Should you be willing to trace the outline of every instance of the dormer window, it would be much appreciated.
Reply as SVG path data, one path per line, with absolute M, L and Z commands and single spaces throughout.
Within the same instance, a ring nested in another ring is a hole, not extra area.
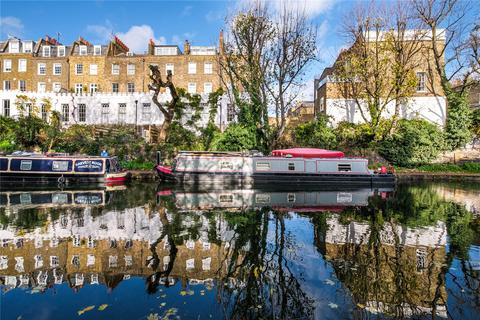
M 80 45 L 79 48 L 79 55 L 87 55 L 87 46 L 85 45 Z
M 41 53 L 43 53 L 43 57 L 50 57 L 51 53 L 51 49 L 50 46 L 43 46 L 42 48 L 43 52 Z
M 28 42 L 23 42 L 23 52 L 26 53 L 31 53 L 33 49 L 33 43 L 30 41 L 26 41 Z
M 9 45 L 9 53 L 19 53 L 19 49 L 20 45 L 19 41 L 11 41 Z
M 94 48 L 94 55 L 101 55 L 101 46 L 99 45 L 95 45 Z
M 58 46 L 57 49 L 57 56 L 60 57 L 64 57 L 65 55 L 65 46 Z

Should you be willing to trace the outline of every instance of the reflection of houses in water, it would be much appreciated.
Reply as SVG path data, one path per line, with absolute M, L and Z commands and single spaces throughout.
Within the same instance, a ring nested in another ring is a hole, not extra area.
M 466 189 L 451 187 L 447 185 L 440 185 L 434 187 L 438 195 L 445 200 L 454 202 L 465 205 L 466 209 L 471 212 L 475 214 L 480 215 L 480 189 L 474 189 L 470 190 Z
M 316 235 L 316 241 L 325 259 L 331 262 L 335 270 L 336 275 L 350 291 L 357 305 L 364 306 L 367 311 L 374 313 L 381 313 L 399 316 L 417 316 L 421 314 L 430 314 L 434 311 L 437 316 L 446 317 L 446 309 L 444 305 L 438 305 L 446 300 L 446 292 L 444 284 L 440 280 L 446 252 L 446 242 L 447 232 L 445 223 L 439 222 L 433 226 L 413 228 L 385 222 L 377 231 L 371 224 L 352 221 L 345 224 L 340 223 L 340 215 L 331 215 L 326 220 L 326 233 Z M 437 301 L 436 310 L 432 311 L 433 301 Z
M 117 211 L 109 211 L 99 216 L 93 216 L 90 207 L 73 212 L 61 214 L 58 219 L 47 222 L 46 226 L 37 228 L 30 232 L 24 233 L 10 226 L 0 232 L 0 280 L 6 287 L 27 286 L 43 289 L 66 281 L 72 288 L 80 288 L 86 284 L 103 284 L 111 288 L 132 275 L 146 276 L 152 274 L 152 258 L 154 254 L 160 259 L 157 271 L 165 271 L 170 261 L 170 249 L 172 245 L 164 236 L 152 250 L 151 246 L 162 236 L 163 227 L 161 215 L 165 218 L 164 222 L 173 223 L 171 216 L 163 211 L 152 213 L 147 207 L 138 207 Z M 233 231 L 228 230 L 226 221 L 217 216 L 213 224 L 205 215 L 193 214 L 182 217 L 179 228 L 185 230 L 175 242 L 177 250 L 172 270 L 168 279 L 160 279 L 159 284 L 173 284 L 176 280 L 189 281 L 193 284 L 202 283 L 213 283 L 213 279 L 225 272 L 228 249 L 232 242 Z M 195 229 L 196 238 L 189 238 L 190 232 L 186 229 Z M 209 233 L 213 229 L 218 237 L 210 240 Z

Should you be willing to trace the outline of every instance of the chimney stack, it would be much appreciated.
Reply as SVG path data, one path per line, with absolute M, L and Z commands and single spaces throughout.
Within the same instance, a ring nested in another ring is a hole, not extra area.
M 220 55 L 223 55 L 224 53 L 224 41 L 223 30 L 221 30 L 219 36 L 219 49 Z
M 184 54 L 189 55 L 190 53 L 190 44 L 188 40 L 185 40 L 184 45 Z

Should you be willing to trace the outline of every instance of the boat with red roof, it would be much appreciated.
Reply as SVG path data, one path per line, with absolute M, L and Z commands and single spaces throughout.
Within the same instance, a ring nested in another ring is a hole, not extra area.
M 256 151 L 244 152 L 217 152 L 183 151 L 176 156 L 171 167 L 162 165 L 158 154 L 155 169 L 160 179 L 190 185 L 214 186 L 219 183 L 238 186 L 267 184 L 326 185 L 346 184 L 351 185 L 391 185 L 395 183 L 395 177 L 392 167 L 382 167 L 377 170 L 368 169 L 368 159 L 345 157 L 344 152 L 310 148 L 294 148 L 290 149 L 273 150 L 269 156 L 265 156 L 261 153 Z

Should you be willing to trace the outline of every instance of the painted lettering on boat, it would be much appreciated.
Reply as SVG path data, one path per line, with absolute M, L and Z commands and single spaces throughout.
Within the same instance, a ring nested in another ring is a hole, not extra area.
M 102 168 L 103 164 L 103 162 L 102 161 L 88 160 L 82 160 L 84 161 L 79 161 L 75 163 L 75 168 L 78 169 L 94 169 L 98 170 Z

